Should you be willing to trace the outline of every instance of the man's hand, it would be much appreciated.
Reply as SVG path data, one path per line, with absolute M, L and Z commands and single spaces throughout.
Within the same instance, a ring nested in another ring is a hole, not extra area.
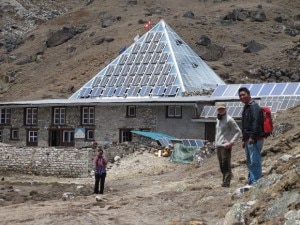
M 251 136 L 248 141 L 248 144 L 251 144 L 249 145 L 254 144 L 254 140 Z
M 233 147 L 233 143 L 232 142 L 228 142 L 225 147 L 228 149 L 231 149 Z

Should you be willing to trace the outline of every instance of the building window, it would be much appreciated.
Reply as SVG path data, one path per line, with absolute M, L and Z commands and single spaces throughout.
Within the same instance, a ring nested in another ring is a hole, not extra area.
M 36 125 L 37 123 L 37 108 L 26 108 L 25 111 L 26 109 L 25 115 L 26 113 L 25 118 L 26 118 L 25 125 Z
M 167 118 L 182 118 L 182 107 L 180 106 L 167 106 Z
M 130 131 L 133 129 L 120 129 L 120 134 L 119 132 L 120 136 L 119 141 L 120 143 L 124 142 L 128 142 L 132 141 L 132 133 Z
M 95 131 L 92 129 L 87 129 L 86 132 L 86 140 L 89 141 L 93 141 L 94 139 L 94 135 Z
M 74 131 L 72 130 L 64 130 L 63 133 L 63 142 L 66 143 L 74 143 Z
M 94 107 L 82 107 L 82 124 L 85 125 L 93 125 L 94 123 L 95 112 Z
M 10 109 L 0 109 L 0 124 L 10 124 L 10 113 L 11 113 Z
M 64 125 L 65 123 L 65 116 L 66 118 L 65 112 L 65 108 L 54 108 L 54 110 L 53 121 L 54 125 Z
M 16 128 L 12 128 L 11 131 L 11 140 L 18 140 L 19 138 L 19 130 Z
M 136 117 L 136 106 L 127 106 L 126 113 L 126 117 Z
M 38 142 L 38 131 L 36 130 L 27 130 L 27 145 L 30 146 L 37 146 Z

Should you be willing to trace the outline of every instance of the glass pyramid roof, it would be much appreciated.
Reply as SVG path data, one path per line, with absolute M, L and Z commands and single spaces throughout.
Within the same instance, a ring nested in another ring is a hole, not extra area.
M 170 97 L 183 96 L 184 93 L 188 93 L 205 89 L 213 89 L 221 84 L 225 84 L 222 80 L 165 22 L 162 20 L 157 24 L 111 62 L 68 99 L 92 98 L 115 97 Z

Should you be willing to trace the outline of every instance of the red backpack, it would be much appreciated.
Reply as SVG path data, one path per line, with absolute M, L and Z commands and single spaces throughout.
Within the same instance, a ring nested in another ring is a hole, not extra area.
M 267 137 L 271 135 L 273 131 L 273 124 L 271 111 L 269 107 L 264 106 L 260 107 L 262 108 L 263 114 L 263 127 L 265 135 L 265 137 Z

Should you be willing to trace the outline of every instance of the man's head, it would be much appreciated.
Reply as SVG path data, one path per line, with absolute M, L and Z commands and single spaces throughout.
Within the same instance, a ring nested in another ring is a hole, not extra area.
M 226 103 L 221 102 L 217 102 L 216 104 L 217 110 L 219 115 L 224 115 L 226 112 Z
M 242 103 L 243 102 L 244 104 L 248 104 L 251 100 L 251 95 L 249 89 L 248 89 L 245 87 L 240 87 L 238 91 L 239 97 Z

